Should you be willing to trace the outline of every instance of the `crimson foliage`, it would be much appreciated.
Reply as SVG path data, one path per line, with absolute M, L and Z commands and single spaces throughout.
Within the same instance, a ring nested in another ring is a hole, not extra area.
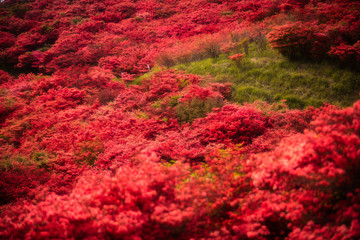
M 67 1 L 31 0 L 27 1 L 7 1 L 0 3 L 0 66 L 0 91 L 0 239 L 284 239 L 359 239 L 360 165 L 360 101 L 344 110 L 328 105 L 320 109 L 288 110 L 285 104 L 270 104 L 258 102 L 241 106 L 229 103 L 231 83 L 209 83 L 210 78 L 159 67 L 140 78 L 138 76 L 151 70 L 157 60 L 165 66 L 210 57 L 218 57 L 222 50 L 229 52 L 241 45 L 248 50 L 248 42 L 253 41 L 263 47 L 267 29 L 272 29 L 268 35 L 270 44 L 286 56 L 320 58 L 330 55 L 347 63 L 359 60 L 359 4 L 355 1 L 292 1 L 288 0 L 244 1 L 199 0 L 189 1 L 131 0 L 121 1 L 107 0 L 103 1 L 81 0 Z M 284 21 L 281 26 L 274 26 L 291 10 L 294 22 Z M 230 58 L 239 63 L 243 55 L 238 53 Z M 225 33 L 234 30 L 231 42 Z M 245 39 L 236 39 L 236 33 L 240 35 Z

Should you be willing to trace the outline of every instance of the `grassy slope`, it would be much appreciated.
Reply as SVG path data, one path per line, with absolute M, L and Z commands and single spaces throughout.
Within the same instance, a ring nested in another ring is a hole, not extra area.
M 285 99 L 290 108 L 304 108 L 311 105 L 317 107 L 321 106 L 323 102 L 338 105 L 343 107 L 352 105 L 353 102 L 359 98 L 360 75 L 358 73 L 338 67 L 328 63 L 302 62 L 292 62 L 280 55 L 270 48 L 261 51 L 257 49 L 255 45 L 252 45 L 248 56 L 239 64 L 232 62 L 227 56 L 223 55 L 216 59 L 210 58 L 199 61 L 176 65 L 174 68 L 192 73 L 206 76 L 210 74 L 210 81 L 221 82 L 233 82 L 232 101 L 240 103 L 247 102 L 252 102 L 256 100 L 263 100 L 269 102 L 276 102 Z

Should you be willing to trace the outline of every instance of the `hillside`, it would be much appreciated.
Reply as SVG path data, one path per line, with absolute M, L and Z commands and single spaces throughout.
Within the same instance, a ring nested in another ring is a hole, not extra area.
M 337 239 L 360 239 L 360 233 L 360 92 L 360 2 L 353 0 L 143 0 L 101 0 L 5 0 L 0 3 L 0 239 Z

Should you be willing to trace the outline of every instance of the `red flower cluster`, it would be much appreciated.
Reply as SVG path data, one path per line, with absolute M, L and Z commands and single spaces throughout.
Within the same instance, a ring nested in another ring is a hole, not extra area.
M 239 62 L 243 59 L 245 54 L 239 53 L 231 56 L 229 56 L 229 59 L 235 62 Z

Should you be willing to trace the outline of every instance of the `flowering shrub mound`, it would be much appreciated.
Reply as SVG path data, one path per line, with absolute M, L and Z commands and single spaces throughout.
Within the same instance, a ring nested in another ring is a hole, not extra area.
M 358 45 L 360 23 L 358 19 L 360 7 L 359 3 L 355 1 L 336 1 L 332 2 L 326 1 L 319 2 L 311 1 L 311 4 L 306 5 L 300 10 L 296 11 L 297 16 L 297 21 L 287 22 L 286 24 L 276 27 L 267 35 L 272 48 L 276 49 L 282 54 L 293 59 L 302 58 L 309 58 L 324 59 L 330 56 L 342 61 L 346 61 L 350 64 L 350 58 L 353 66 L 357 67 L 359 62 L 357 53 Z M 289 7 L 289 1 L 284 5 L 287 10 Z
M 278 27 L 268 34 L 269 43 L 271 44 L 272 48 L 279 50 L 280 53 L 292 59 L 304 57 L 319 57 L 323 56 L 328 48 L 327 43 L 328 40 L 326 35 L 317 33 L 320 31 L 315 27 L 310 27 L 316 24 L 309 25 L 309 23 L 304 24 L 297 22 L 296 23 L 292 23 Z
M 224 97 L 221 93 L 216 91 L 212 86 L 206 88 L 202 88 L 196 85 L 191 85 L 184 89 L 182 97 L 178 99 L 178 102 L 175 109 L 175 112 L 180 122 L 190 122 L 197 118 L 205 117 L 207 113 L 212 111 L 212 109 L 222 107 L 224 104 Z M 222 86 L 224 89 L 227 86 Z M 221 88 L 221 86 L 216 86 L 217 87 Z
M 331 47 L 331 49 L 328 53 L 330 54 L 328 55 L 334 56 L 339 58 L 347 63 L 352 64 L 359 62 L 360 62 L 360 41 L 358 41 L 353 45 L 347 45 L 343 43 L 338 46 L 334 47 Z
M 244 68 L 252 62 L 244 58 L 254 46 L 260 52 L 266 48 L 266 35 L 271 46 L 290 58 L 334 58 L 346 64 L 359 61 L 359 3 L 355 1 L 292 1 L 288 0 L 238 1 L 204 0 L 182 1 L 134 0 L 116 1 L 112 0 L 96 1 L 85 0 L 61 1 L 38 0 L 24 1 L 5 0 L 0 5 L 0 239 L 316 239 L 359 239 L 360 190 L 358 173 L 360 169 L 360 101 L 345 110 L 328 104 L 319 109 L 289 110 L 285 103 L 273 104 L 262 102 L 239 105 L 229 102 L 232 84 L 211 82 L 215 79 L 166 68 L 175 64 L 210 58 L 222 59 L 224 53 L 240 67 L 239 62 L 244 62 Z
M 219 112 L 210 113 L 207 117 L 196 120 L 192 126 L 195 129 L 199 129 L 199 137 L 200 141 L 205 143 L 216 142 L 226 142 L 230 141 L 236 144 L 246 144 L 251 143 L 251 140 L 264 133 L 266 129 L 270 126 L 269 120 L 260 113 L 254 109 L 243 107 L 239 107 L 236 105 L 226 105 Z
M 33 166 L 24 166 L 21 162 L 21 155 L 12 163 L 9 159 L 8 162 L 12 164 L 11 168 L 4 170 L 2 167 L 0 178 L 0 193 L 1 199 L 0 204 L 2 205 L 10 203 L 18 199 L 29 196 L 30 197 L 36 193 L 35 189 L 43 184 L 48 181 L 49 177 L 49 173 L 42 168 L 38 169 Z
M 229 56 L 229 59 L 235 62 L 239 62 L 243 59 L 244 55 L 244 54 L 239 53 L 231 56 Z

